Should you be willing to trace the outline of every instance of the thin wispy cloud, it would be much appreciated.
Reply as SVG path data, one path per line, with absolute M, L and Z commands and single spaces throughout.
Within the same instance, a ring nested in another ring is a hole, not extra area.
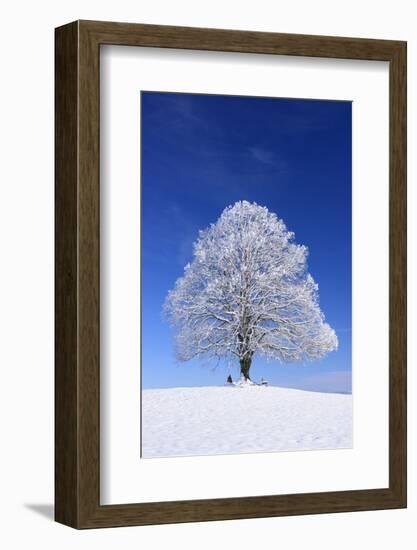
M 300 382 L 300 388 L 307 390 L 336 393 L 352 393 L 352 374 L 350 370 L 344 371 L 334 371 L 317 373 L 311 376 L 307 376 L 302 380 Z
M 276 168 L 281 171 L 285 170 L 287 168 L 287 164 L 276 152 L 260 146 L 249 146 L 249 152 L 253 160 L 267 166 Z
M 254 158 L 259 161 L 265 164 L 271 165 L 275 165 L 276 161 L 275 154 L 272 152 L 267 150 L 260 147 L 251 147 L 250 146 L 249 151 Z
M 327 371 L 315 372 L 310 375 L 308 369 L 304 368 L 296 374 L 292 374 L 287 372 L 287 376 L 278 378 L 277 383 L 279 386 L 299 389 L 307 391 L 315 391 L 327 393 L 341 393 L 348 394 L 352 393 L 352 375 L 351 370 L 332 371 Z
M 186 131 L 191 132 L 195 130 L 214 130 L 205 117 L 200 115 L 193 102 L 191 97 L 180 94 L 165 93 L 160 94 L 160 103 L 158 109 L 144 113 L 156 123 L 161 124 L 166 130 L 170 128 L 181 132 Z
M 172 202 L 169 206 L 168 210 L 171 221 L 172 232 L 175 236 L 176 258 L 179 266 L 184 267 L 191 259 L 194 241 L 198 235 L 198 226 L 194 223 L 190 217 L 190 213 L 185 211 L 176 202 Z

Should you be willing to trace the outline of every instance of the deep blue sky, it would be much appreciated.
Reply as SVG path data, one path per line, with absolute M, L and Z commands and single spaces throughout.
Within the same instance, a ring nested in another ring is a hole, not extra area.
M 201 229 L 216 221 L 225 207 L 239 200 L 254 201 L 276 213 L 295 234 L 295 241 L 309 247 L 309 271 L 319 285 L 320 304 L 328 322 L 335 329 L 339 339 L 339 349 L 320 361 L 293 365 L 281 365 L 255 356 L 251 370 L 252 379 L 267 378 L 271 384 L 327 391 L 350 391 L 351 385 L 351 102 L 141 92 L 142 260 L 142 388 L 224 384 L 228 372 L 227 367 L 198 362 L 179 363 L 175 360 L 172 330 L 163 319 L 161 309 L 167 293 L 192 257 L 192 244 Z M 238 377 L 238 365 L 231 376 Z

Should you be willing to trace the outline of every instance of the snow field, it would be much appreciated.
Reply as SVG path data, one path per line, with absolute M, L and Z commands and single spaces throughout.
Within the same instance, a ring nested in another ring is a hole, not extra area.
M 232 387 L 202 387 L 142 390 L 142 454 L 143 458 L 286 451 L 347 448 L 352 448 L 352 395 L 311 392 L 270 386 L 264 386 Z

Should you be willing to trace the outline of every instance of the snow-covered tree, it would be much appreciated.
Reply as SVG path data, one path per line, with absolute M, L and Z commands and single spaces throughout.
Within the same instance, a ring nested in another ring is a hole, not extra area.
M 193 262 L 185 267 L 183 276 L 176 281 L 175 288 L 168 293 L 164 307 L 165 313 L 176 329 L 177 358 L 183 362 L 202 355 L 218 359 L 235 357 L 240 363 L 241 376 L 247 381 L 254 354 L 288 363 L 321 358 L 338 347 L 338 340 L 334 331 L 325 321 L 318 302 L 318 286 L 307 271 L 307 247 L 294 243 L 294 234 L 287 229 L 283 221 L 265 207 L 242 200 L 225 209 L 216 223 L 201 231 L 195 244 Z

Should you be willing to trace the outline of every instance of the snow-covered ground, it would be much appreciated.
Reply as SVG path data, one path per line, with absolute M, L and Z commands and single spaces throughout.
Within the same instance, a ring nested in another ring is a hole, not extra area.
M 143 458 L 160 457 L 226 454 L 321 449 L 352 448 L 352 395 L 322 393 L 268 386 L 247 387 L 198 387 L 142 390 L 142 454 Z

